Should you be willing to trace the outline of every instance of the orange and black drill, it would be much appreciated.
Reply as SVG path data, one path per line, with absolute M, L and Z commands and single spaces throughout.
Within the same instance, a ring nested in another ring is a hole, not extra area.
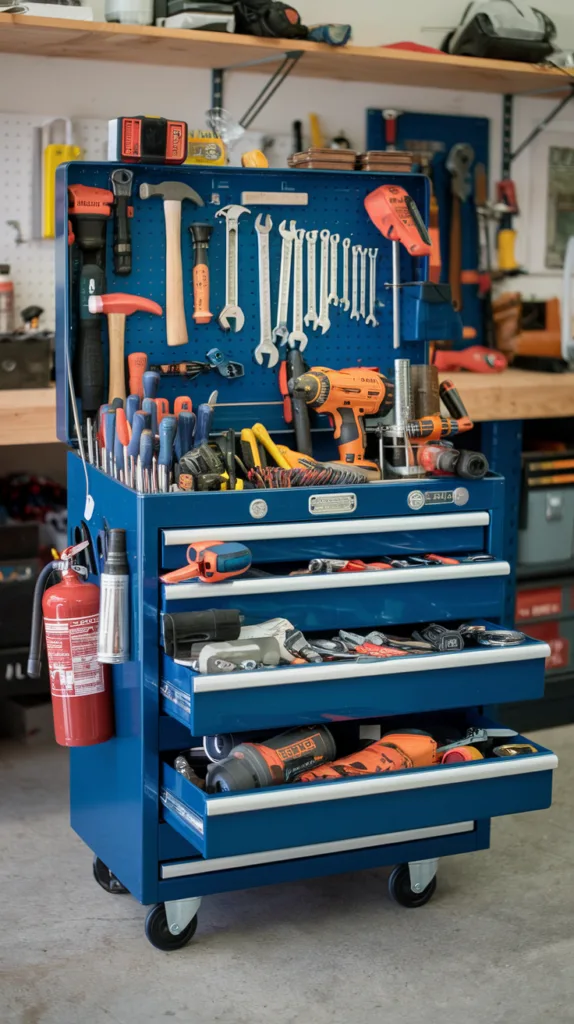
M 309 371 L 294 379 L 290 385 L 293 395 L 304 400 L 306 404 L 317 412 L 328 415 L 334 428 L 334 438 L 338 445 L 339 458 L 343 463 L 379 472 L 379 468 L 376 463 L 365 460 L 366 438 L 364 416 L 384 415 L 394 407 L 394 384 L 381 374 L 368 368 L 349 368 L 336 371 L 325 367 L 312 367 Z
M 415 444 L 434 442 L 472 429 L 474 425 L 468 414 L 460 395 L 452 381 L 446 380 L 440 383 L 439 394 L 451 417 L 443 417 L 438 413 L 407 422 L 407 431 L 410 441 Z

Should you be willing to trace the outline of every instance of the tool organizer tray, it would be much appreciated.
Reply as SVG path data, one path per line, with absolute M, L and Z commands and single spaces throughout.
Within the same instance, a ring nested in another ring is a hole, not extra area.
M 215 732 L 270 730 L 349 719 L 383 719 L 424 728 L 425 716 L 450 714 L 461 729 L 482 723 L 482 706 L 541 695 L 547 645 L 531 640 L 518 647 L 402 657 L 388 662 L 298 666 L 214 676 L 197 674 L 168 656 L 162 648 L 161 611 L 215 607 L 240 608 L 247 624 L 283 615 L 304 631 L 403 624 L 486 620 L 499 624 L 509 566 L 503 556 L 503 479 L 492 474 L 480 481 L 421 479 L 350 487 L 207 493 L 139 494 L 90 465 L 85 472 L 76 451 L 68 454 L 69 534 L 85 519 L 86 486 L 95 506 L 86 525 L 94 543 L 105 526 L 126 529 L 131 591 L 131 660 L 112 669 L 116 736 L 105 744 L 71 750 L 71 825 L 116 879 L 141 903 L 162 906 L 170 935 L 191 929 L 202 895 L 385 865 L 407 865 L 413 893 L 432 894 L 437 858 L 489 847 L 490 817 L 549 806 L 555 755 L 537 746 L 535 754 L 332 782 L 208 796 L 172 769 L 175 755 Z M 127 351 L 146 350 L 151 361 L 193 358 L 215 344 L 250 367 L 241 381 L 194 380 L 188 389 L 196 405 L 218 386 L 214 430 L 263 419 L 272 431 L 284 429 L 274 373 L 249 362 L 257 337 L 256 295 L 251 295 L 246 334 L 224 335 L 213 321 L 202 340 L 189 315 L 190 341 L 184 352 L 166 348 L 163 322 L 127 327 Z M 135 168 L 140 180 L 187 179 L 198 191 L 238 201 L 243 189 L 293 188 L 310 192 L 305 224 L 316 195 L 330 230 L 341 216 L 341 229 L 379 245 L 380 295 L 390 277 L 390 247 L 373 234 L 361 207 L 365 193 L 395 176 L 310 172 Z M 66 387 L 66 356 L 75 343 L 70 301 L 64 188 L 69 180 L 105 187 L 112 164 L 73 164 L 58 173 L 58 436 L 75 446 Z M 274 575 L 216 584 L 162 585 L 160 573 L 184 564 L 186 547 L 194 540 L 217 538 L 245 543 L 256 565 Z M 356 365 L 358 358 L 389 373 L 393 355 L 389 302 L 377 330 L 340 319 L 323 339 L 313 334 L 306 355 L 313 364 Z M 384 554 L 421 554 L 429 551 L 457 557 L 488 554 L 492 560 L 346 576 L 289 577 L 290 570 L 314 557 L 372 558 Z M 137 203 L 133 223 L 135 277 L 129 288 L 164 303 L 162 203 Z M 222 305 L 221 265 L 224 228 L 212 252 L 213 311 Z M 240 283 L 240 296 L 256 281 L 256 240 L 244 231 L 250 272 Z M 409 188 L 426 216 L 426 182 L 409 175 Z M 401 355 L 423 361 L 423 341 L 404 346 Z M 182 390 L 163 378 L 159 394 L 171 397 Z M 128 287 L 110 274 L 108 292 Z M 184 261 L 184 278 L 191 281 L 191 249 Z M 184 228 L 199 212 L 184 210 Z M 414 269 L 403 256 L 405 281 Z M 156 908 L 147 916 L 150 937 Z

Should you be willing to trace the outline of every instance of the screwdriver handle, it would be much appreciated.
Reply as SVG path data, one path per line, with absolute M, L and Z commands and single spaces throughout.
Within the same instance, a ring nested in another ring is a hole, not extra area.
M 170 468 L 173 457 L 173 448 L 177 430 L 177 420 L 175 416 L 167 415 L 162 420 L 159 426 L 159 435 L 160 443 L 158 461 L 158 465 Z
M 193 319 L 199 324 L 208 323 L 212 318 L 212 314 L 209 309 L 210 300 L 209 257 L 208 251 L 209 245 L 209 240 L 213 230 L 212 225 L 201 223 L 195 223 L 190 226 L 189 230 L 192 237 L 194 252 L 193 283 L 194 305 Z
M 129 425 L 132 425 L 135 412 L 139 410 L 140 406 L 140 398 L 138 394 L 129 394 L 126 400 L 126 414 Z
M 468 418 L 468 413 L 463 401 L 454 383 L 450 380 L 445 380 L 440 383 L 439 392 L 441 398 L 449 414 L 456 419 Z
M 144 398 L 142 404 L 142 410 L 151 415 L 151 430 L 154 437 L 157 433 L 158 429 L 157 406 L 153 398 Z
M 106 453 L 107 470 L 110 476 L 113 471 L 113 463 L 115 436 L 115 431 L 116 409 L 108 409 L 104 416 L 104 442 Z
M 193 438 L 196 418 L 193 412 L 184 411 L 180 412 L 177 421 L 177 430 L 175 442 L 175 455 L 178 462 L 191 448 L 193 443 Z
M 189 396 L 177 396 L 174 402 L 174 414 L 177 416 L 184 411 L 191 413 L 193 411 L 192 400 Z
M 118 425 L 116 424 L 114 447 L 114 456 L 116 473 L 119 477 L 120 470 L 123 474 L 125 468 L 124 451 L 124 446 L 123 446 L 120 434 L 117 429 Z
M 197 416 L 195 436 L 195 446 L 197 447 L 202 444 L 207 443 L 212 425 L 214 411 L 213 406 L 207 403 L 202 403 L 197 410 Z
M 147 366 L 147 357 L 145 353 L 141 352 L 136 352 L 128 355 L 129 392 L 138 395 L 141 401 L 144 397 L 143 380 L 143 376 Z
M 163 418 L 169 415 L 169 402 L 167 398 L 154 398 L 157 410 L 158 427 L 161 423 Z
M 141 468 L 144 470 L 150 470 L 152 465 L 153 451 L 153 447 L 154 445 L 152 432 L 146 429 L 142 432 L 140 440 L 140 453 Z
M 154 371 L 147 371 L 143 373 L 142 381 L 144 397 L 156 399 L 160 381 L 160 375 Z
M 132 435 L 128 445 L 128 455 L 136 459 L 140 450 L 140 443 L 142 432 L 146 429 L 150 429 L 150 420 L 146 414 L 138 410 L 134 415 L 132 426 Z

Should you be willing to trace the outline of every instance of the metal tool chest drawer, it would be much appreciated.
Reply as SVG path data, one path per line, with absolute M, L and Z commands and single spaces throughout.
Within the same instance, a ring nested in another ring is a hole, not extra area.
M 193 736 L 212 735 L 216 733 L 323 723 L 340 718 L 365 718 L 490 704 L 543 696 L 545 661 L 549 653 L 548 644 L 538 641 L 531 641 L 519 647 L 467 649 L 461 652 L 397 657 L 393 659 L 291 667 L 202 676 L 187 666 L 163 654 L 160 686 L 162 711 L 186 725 Z
M 536 754 L 414 769 L 363 778 L 282 786 L 242 793 L 207 795 L 180 775 L 167 763 L 162 764 L 160 790 L 164 819 L 205 857 L 220 857 L 440 825 L 544 808 L 551 803 L 552 773 L 557 763 L 556 756 L 541 746 Z M 468 722 L 477 720 L 469 714 Z

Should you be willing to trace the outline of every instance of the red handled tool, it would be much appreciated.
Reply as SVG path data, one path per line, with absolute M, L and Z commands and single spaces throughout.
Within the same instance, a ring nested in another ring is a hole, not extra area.
M 248 548 L 241 544 L 214 540 L 198 542 L 189 546 L 186 555 L 188 564 L 181 568 L 165 574 L 160 578 L 162 582 L 172 584 L 196 578 L 205 583 L 215 583 L 241 575 L 251 567 L 251 554 Z
M 107 315 L 108 321 L 109 351 L 109 387 L 108 399 L 111 403 L 114 398 L 126 399 L 124 360 L 125 321 L 127 316 L 139 311 L 162 316 L 162 307 L 157 303 L 147 298 L 123 293 L 111 293 L 104 295 L 95 295 L 90 297 L 88 303 L 90 314 L 103 313 Z

